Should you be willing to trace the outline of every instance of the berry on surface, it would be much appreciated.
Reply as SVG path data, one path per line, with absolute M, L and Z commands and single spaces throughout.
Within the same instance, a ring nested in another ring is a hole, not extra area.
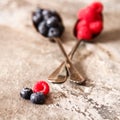
M 39 81 L 34 85 L 33 89 L 33 92 L 41 92 L 45 95 L 47 95 L 49 92 L 49 86 L 47 82 L 43 81 Z
M 32 89 L 28 88 L 23 88 L 20 93 L 20 96 L 25 99 L 30 99 L 31 94 L 33 93 Z
M 35 104 L 44 104 L 45 100 L 45 95 L 41 92 L 35 92 L 37 93 L 32 93 L 30 97 L 30 101 Z

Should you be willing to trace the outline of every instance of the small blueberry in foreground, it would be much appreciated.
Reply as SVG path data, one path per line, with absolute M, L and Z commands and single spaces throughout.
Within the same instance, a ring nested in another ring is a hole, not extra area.
M 30 99 L 32 103 L 37 104 L 44 104 L 45 100 L 45 95 L 41 92 L 37 92 L 32 94 L 31 93 Z
M 20 96 L 25 99 L 30 99 L 31 94 L 33 93 L 32 89 L 28 88 L 23 88 L 20 93 Z

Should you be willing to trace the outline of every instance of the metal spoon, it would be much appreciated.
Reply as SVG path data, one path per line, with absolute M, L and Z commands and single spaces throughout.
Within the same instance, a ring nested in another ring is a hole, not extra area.
M 68 77 L 68 71 L 64 71 L 66 70 L 66 65 L 65 67 L 66 61 L 63 61 L 58 68 L 53 71 L 55 72 L 51 72 L 53 73 L 49 75 L 48 80 L 50 80 L 50 82 L 57 83 L 62 83 L 66 81 Z M 69 59 L 71 60 L 72 59 L 75 52 L 79 46 L 80 42 L 79 40 L 75 45 L 71 51 L 68 55 Z M 62 80 L 61 78 L 62 75 Z
M 60 38 L 55 38 L 55 40 L 58 44 L 62 52 L 66 59 L 66 64 L 67 62 L 66 66 L 70 76 L 71 80 L 75 82 L 75 83 L 79 83 L 80 84 L 84 82 L 85 80 L 83 77 L 75 67 L 72 63 L 64 49 L 64 47 L 62 45 Z
M 61 62 L 63 63 L 53 72 L 51 72 L 53 73 L 49 75 L 48 80 L 53 83 L 62 83 L 66 81 L 68 77 L 67 68 L 66 70 L 65 62 Z

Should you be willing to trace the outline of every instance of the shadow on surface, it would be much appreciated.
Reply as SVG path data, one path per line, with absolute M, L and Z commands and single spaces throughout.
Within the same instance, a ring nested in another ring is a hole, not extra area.
M 87 53 L 83 55 L 81 53 L 80 58 L 80 60 L 77 60 L 74 65 L 75 65 L 75 66 L 77 69 L 85 79 L 85 82 L 81 85 L 85 86 L 89 86 L 88 87 L 94 84 L 91 84 L 91 80 L 88 78 L 86 73 L 84 69 L 83 70 L 82 62 L 80 61 L 82 61 L 91 55 L 92 55 L 92 54 L 91 50 L 90 52 L 87 52 Z
M 110 31 L 106 31 L 102 33 L 101 32 L 101 36 L 100 34 L 97 38 L 94 39 L 96 44 L 96 42 L 105 43 L 119 41 L 120 39 L 120 29 L 114 29 Z

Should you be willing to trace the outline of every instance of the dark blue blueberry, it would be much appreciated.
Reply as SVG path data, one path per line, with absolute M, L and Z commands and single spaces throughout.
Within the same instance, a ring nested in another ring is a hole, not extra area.
M 38 26 L 38 30 L 43 36 L 47 37 L 48 32 L 48 28 L 45 21 L 42 21 Z
M 60 37 L 61 35 L 61 33 L 59 29 L 57 28 L 53 28 L 53 27 L 49 29 L 48 33 L 48 37 Z
M 44 20 L 46 20 L 50 18 L 52 16 L 53 16 L 50 10 L 44 10 L 43 9 L 42 14 L 44 18 Z
M 40 9 L 40 8 L 36 10 L 33 14 L 33 22 L 34 26 L 39 33 L 45 37 L 52 37 L 50 38 L 55 37 L 60 37 L 62 34 L 64 30 L 64 26 L 63 26 L 61 17 L 59 15 L 56 11 L 47 10 L 45 9 Z
M 42 14 L 43 9 L 39 8 L 36 8 L 38 9 L 34 12 L 41 14 Z
M 31 94 L 33 93 L 32 89 L 28 88 L 23 88 L 20 93 L 20 96 L 25 99 L 30 99 Z
M 43 93 L 39 92 L 31 94 L 30 99 L 32 103 L 37 104 L 44 104 L 45 100 L 45 95 Z
M 61 34 L 63 33 L 64 29 L 64 27 L 62 23 L 59 23 L 58 28 L 59 29 Z
M 61 21 L 62 23 L 62 20 L 58 13 L 55 11 L 51 11 L 52 14 L 55 18 L 56 16 L 60 23 Z
M 33 23 L 37 30 L 37 28 L 38 24 L 43 20 L 43 16 L 38 12 L 34 13 L 33 14 L 32 19 Z
M 58 27 L 59 21 L 57 17 L 52 16 L 52 18 L 51 16 L 48 20 L 47 18 L 46 25 L 49 27 Z

